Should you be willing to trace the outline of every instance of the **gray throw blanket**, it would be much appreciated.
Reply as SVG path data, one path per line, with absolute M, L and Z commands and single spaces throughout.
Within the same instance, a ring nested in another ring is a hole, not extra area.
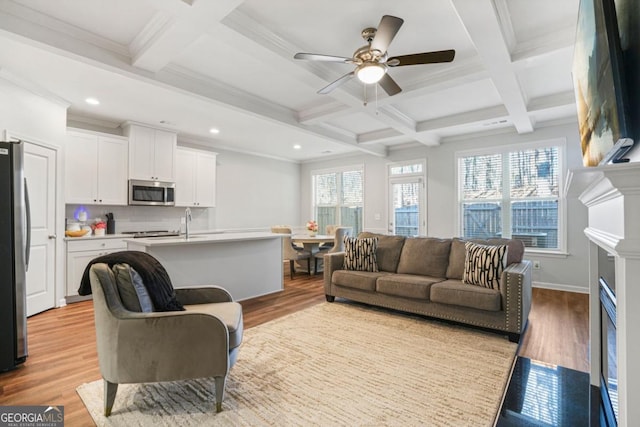
M 89 273 L 91 265 L 98 263 L 106 263 L 110 268 L 117 264 L 127 264 L 137 271 L 141 278 L 154 305 L 155 311 L 182 311 L 186 309 L 177 301 L 175 291 L 172 285 L 168 274 L 162 265 L 153 257 L 145 252 L 135 251 L 120 251 L 95 258 L 89 262 L 84 272 L 78 292 L 82 296 L 92 294 Z

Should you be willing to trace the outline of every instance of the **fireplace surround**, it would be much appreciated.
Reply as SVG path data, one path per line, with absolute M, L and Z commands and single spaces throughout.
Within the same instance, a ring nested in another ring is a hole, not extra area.
M 615 415 L 617 410 L 617 420 L 608 425 L 633 426 L 640 418 L 640 366 L 637 361 L 637 356 L 640 352 L 640 256 L 640 163 L 628 163 L 570 170 L 566 187 L 570 195 L 577 195 L 588 211 L 588 226 L 584 231 L 589 243 L 590 334 L 590 381 L 592 389 L 597 391 L 591 397 L 600 396 L 606 391 L 611 401 L 611 412 Z M 599 261 L 602 257 L 602 250 L 612 257 L 615 281 L 613 285 L 602 278 Z M 592 425 L 598 425 L 598 420 L 592 420 Z M 600 410 L 598 415 L 607 422 Z M 606 402 L 600 407 L 606 410 Z

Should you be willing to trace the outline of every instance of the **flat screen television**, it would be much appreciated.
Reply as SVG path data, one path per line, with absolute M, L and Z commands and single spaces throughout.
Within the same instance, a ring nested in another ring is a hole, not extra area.
M 580 0 L 573 65 L 573 77 L 576 100 L 583 161 L 584 166 L 595 166 L 606 163 L 623 161 L 624 154 L 633 146 L 628 119 L 628 104 L 626 100 L 626 87 L 624 77 L 624 67 L 615 8 L 613 0 Z

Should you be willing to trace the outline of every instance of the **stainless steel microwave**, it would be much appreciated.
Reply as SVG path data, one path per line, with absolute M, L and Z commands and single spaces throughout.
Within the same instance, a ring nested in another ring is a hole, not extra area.
M 129 180 L 129 205 L 165 206 L 175 206 L 175 183 L 170 182 L 139 180 Z

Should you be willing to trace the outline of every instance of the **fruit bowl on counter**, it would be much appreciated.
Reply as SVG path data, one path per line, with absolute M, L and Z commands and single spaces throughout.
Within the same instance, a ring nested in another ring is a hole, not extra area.
M 65 236 L 68 237 L 82 237 L 89 234 L 91 230 L 92 229 L 79 229 L 77 230 L 66 230 L 65 232 Z

